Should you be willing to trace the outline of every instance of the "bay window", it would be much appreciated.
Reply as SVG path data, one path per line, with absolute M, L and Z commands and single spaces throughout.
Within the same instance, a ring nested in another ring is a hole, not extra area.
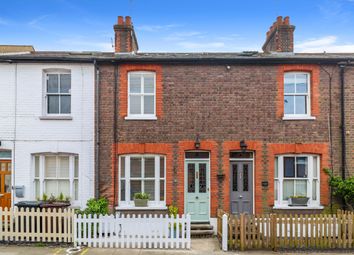
M 134 194 L 143 192 L 149 194 L 150 198 L 147 206 L 165 206 L 165 156 L 155 155 L 139 154 L 141 155 L 125 155 L 119 157 L 119 196 L 120 206 L 134 206 Z
M 42 198 L 43 194 L 45 194 L 49 197 L 52 195 L 58 197 L 62 193 L 65 197 L 69 197 L 71 201 L 77 201 L 79 196 L 78 191 L 78 185 L 79 177 L 78 173 L 79 169 L 78 157 L 77 155 L 59 154 L 41 154 L 33 156 L 34 170 L 34 194 L 36 198 Z
M 287 206 L 289 198 L 294 196 L 309 197 L 309 206 L 319 206 L 319 171 L 320 167 L 319 156 L 315 155 L 280 155 L 275 158 L 274 194 L 275 202 L 275 206 Z

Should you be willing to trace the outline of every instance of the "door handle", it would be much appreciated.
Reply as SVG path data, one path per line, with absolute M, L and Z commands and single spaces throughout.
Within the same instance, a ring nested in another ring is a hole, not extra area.
M 241 199 L 244 197 L 241 195 L 238 197 Z
M 199 199 L 198 195 L 197 197 L 196 195 L 196 199 Z

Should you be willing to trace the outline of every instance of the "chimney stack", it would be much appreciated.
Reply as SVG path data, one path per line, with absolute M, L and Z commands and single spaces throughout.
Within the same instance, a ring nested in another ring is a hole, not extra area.
M 135 33 L 134 28 L 131 21 L 131 17 L 127 16 L 126 15 L 125 20 L 124 20 L 123 16 L 118 16 L 118 23 L 114 25 L 115 37 L 115 53 L 136 53 L 138 50 L 138 45 Z
M 265 53 L 279 52 L 280 53 L 292 53 L 294 50 L 294 34 L 295 26 L 290 25 L 290 20 L 288 16 L 283 19 L 282 16 L 278 16 L 276 20 L 270 28 L 266 35 L 266 40 L 262 48 Z

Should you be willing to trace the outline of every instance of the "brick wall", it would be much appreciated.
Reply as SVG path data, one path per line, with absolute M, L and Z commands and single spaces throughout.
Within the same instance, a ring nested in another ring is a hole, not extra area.
M 339 174 L 340 160 L 340 109 L 338 101 L 340 96 L 338 69 L 332 66 L 311 66 L 317 73 L 318 85 L 317 102 L 315 106 L 316 120 L 298 121 L 283 121 L 279 116 L 279 103 L 278 92 L 280 66 L 232 65 L 229 71 L 224 65 L 173 65 L 163 64 L 161 68 L 162 105 L 163 113 L 156 121 L 132 121 L 124 120 L 124 114 L 119 114 L 117 121 L 118 127 L 118 143 L 166 143 L 172 146 L 173 155 L 172 166 L 173 170 L 172 195 L 171 202 L 176 204 L 182 209 L 184 205 L 182 192 L 183 182 L 183 150 L 187 148 L 184 143 L 191 145 L 199 133 L 202 141 L 211 143 L 206 149 L 211 151 L 212 162 L 211 171 L 211 179 L 216 178 L 216 171 L 223 171 L 228 172 L 229 167 L 227 161 L 228 149 L 237 148 L 239 141 L 244 139 L 251 146 L 255 147 L 257 173 L 255 187 L 257 213 L 268 210 L 274 202 L 268 194 L 272 190 L 262 188 L 260 183 L 264 180 L 272 180 L 272 156 L 269 152 L 268 144 L 321 144 L 333 154 L 333 165 L 335 172 Z M 101 68 L 101 131 L 100 174 L 101 178 L 100 189 L 102 195 L 113 197 L 113 188 L 106 183 L 111 183 L 111 149 L 113 133 L 113 66 L 102 64 Z M 211 212 L 215 212 L 217 206 L 228 207 L 228 178 L 224 178 L 224 184 L 214 179 Z M 332 114 L 332 128 L 333 150 L 329 144 L 329 78 L 324 70 L 332 70 L 332 97 L 333 101 Z M 126 100 L 119 100 L 117 109 L 120 113 L 126 106 Z M 119 78 L 118 83 L 119 92 L 127 84 Z M 330 152 L 325 165 L 331 165 Z M 271 186 L 273 181 L 268 181 Z M 125 68 L 119 68 L 119 72 Z

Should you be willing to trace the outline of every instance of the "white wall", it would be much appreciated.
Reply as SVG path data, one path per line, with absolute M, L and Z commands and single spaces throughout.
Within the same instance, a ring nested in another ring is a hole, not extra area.
M 94 196 L 94 68 L 93 64 L 50 64 L 14 63 L 12 64 L 0 64 L 0 140 L 2 144 L 0 149 L 11 149 L 13 156 L 13 185 L 25 185 L 25 198 L 13 198 L 14 203 L 23 200 L 35 200 L 33 182 L 32 153 L 49 152 L 56 153 L 60 152 L 75 153 L 79 155 L 79 205 L 84 207 L 87 199 Z M 71 112 L 72 120 L 42 120 L 44 106 L 43 95 L 44 91 L 43 70 L 52 68 L 71 70 Z

